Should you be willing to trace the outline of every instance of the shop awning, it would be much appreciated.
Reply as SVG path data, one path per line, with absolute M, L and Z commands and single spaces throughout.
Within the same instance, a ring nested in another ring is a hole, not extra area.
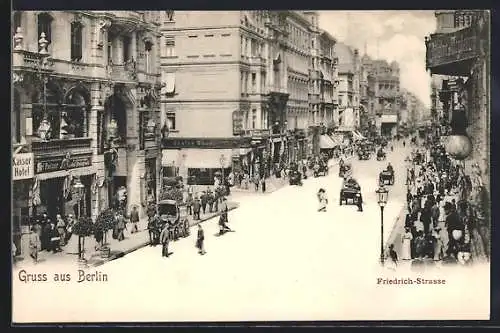
M 175 92 L 175 73 L 164 73 L 162 80 L 165 85 L 162 89 L 161 93 L 164 94 L 171 94 Z
M 354 138 L 359 139 L 359 140 L 366 139 L 362 134 L 357 131 L 353 131 L 352 133 L 353 133 Z
M 65 177 L 69 175 L 76 177 L 94 174 L 95 173 L 97 172 L 96 168 L 91 166 L 89 167 L 84 167 L 75 169 L 65 170 L 61 170 L 57 171 L 38 174 L 37 173 L 36 178 L 39 180 L 44 180 L 56 178 L 61 178 Z
M 335 145 L 336 146 L 341 146 L 343 141 L 343 138 L 342 138 L 338 136 L 330 136 L 330 138 L 333 142 Z
M 220 168 L 222 167 L 227 168 L 231 166 L 232 150 L 230 149 L 182 149 L 183 165 L 187 168 Z
M 327 135 L 321 135 L 319 145 L 320 149 L 332 149 L 336 147 L 336 143 Z
M 162 167 L 167 167 L 176 165 L 177 167 L 178 165 L 179 153 L 179 149 L 162 149 L 162 154 L 161 163 Z

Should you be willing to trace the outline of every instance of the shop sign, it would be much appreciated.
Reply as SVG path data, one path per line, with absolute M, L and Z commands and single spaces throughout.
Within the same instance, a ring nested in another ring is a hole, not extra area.
M 243 113 L 239 110 L 235 110 L 232 114 L 233 134 L 234 135 L 238 135 L 242 134 L 243 130 Z
M 246 145 L 249 145 L 251 140 L 250 138 L 162 138 L 162 149 L 169 149 L 192 148 L 221 149 L 228 149 L 239 148 Z
M 29 179 L 34 177 L 34 153 L 20 153 L 13 156 L 12 173 L 13 180 L 18 180 Z
M 36 166 L 36 174 L 42 173 L 58 171 L 62 170 L 73 169 L 83 167 L 87 167 L 92 165 L 92 155 L 85 155 L 81 156 L 69 156 L 47 157 L 37 159 Z

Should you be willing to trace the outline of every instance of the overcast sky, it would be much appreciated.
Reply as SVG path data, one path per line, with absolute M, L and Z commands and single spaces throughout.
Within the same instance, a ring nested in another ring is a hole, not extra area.
M 365 51 L 365 43 L 368 55 L 373 58 L 384 59 L 388 61 L 396 60 L 401 66 L 401 86 L 414 93 L 428 107 L 430 103 L 430 76 L 425 69 L 425 50 L 424 37 L 435 31 L 436 23 L 434 11 L 321 11 L 319 25 L 330 33 L 340 41 L 359 49 L 361 56 Z

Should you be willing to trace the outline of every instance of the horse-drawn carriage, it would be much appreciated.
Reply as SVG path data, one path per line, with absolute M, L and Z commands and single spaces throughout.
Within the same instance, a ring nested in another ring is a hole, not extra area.
M 326 176 L 328 173 L 328 164 L 322 161 L 318 161 L 320 162 L 316 162 L 313 167 L 313 173 L 314 177 L 322 176 Z
M 362 146 L 358 151 L 358 156 L 359 160 L 369 160 L 371 156 L 369 147 L 367 146 Z
M 383 149 L 379 149 L 377 152 L 377 161 L 381 161 L 386 159 L 386 154 L 384 150 Z
M 390 169 L 387 169 L 380 172 L 379 177 L 379 185 L 393 185 L 394 183 L 394 171 Z
M 361 190 L 360 186 L 357 181 L 352 178 L 343 181 L 342 187 L 340 193 L 339 205 L 342 205 L 344 202 L 346 205 L 350 204 L 359 206 L 362 202 Z
M 186 205 L 180 204 L 175 200 L 168 199 L 159 201 L 157 207 L 158 211 L 158 215 L 162 224 L 168 223 L 169 235 L 169 239 L 173 240 L 177 240 L 181 237 L 187 237 L 190 235 L 189 224 L 187 210 Z

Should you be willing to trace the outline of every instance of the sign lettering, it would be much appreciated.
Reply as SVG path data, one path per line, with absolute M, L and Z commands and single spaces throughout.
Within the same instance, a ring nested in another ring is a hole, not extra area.
M 245 138 L 191 138 L 187 139 L 167 138 L 162 139 L 162 149 L 190 148 L 196 148 L 219 149 L 225 149 L 238 148 L 250 145 L 251 138 Z
M 92 165 L 92 159 L 91 155 L 86 155 L 84 156 L 73 156 L 72 155 L 70 159 L 66 159 L 62 156 L 48 159 L 41 159 L 37 160 L 36 167 L 36 173 L 43 173 L 56 171 L 83 167 L 87 167 Z
M 29 179 L 34 177 L 34 153 L 21 153 L 13 156 L 12 173 L 13 180 Z

